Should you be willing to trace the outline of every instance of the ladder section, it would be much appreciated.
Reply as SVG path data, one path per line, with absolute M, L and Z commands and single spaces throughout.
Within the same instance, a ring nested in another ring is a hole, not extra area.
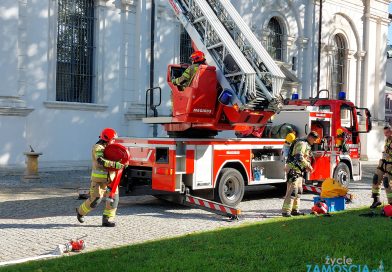
M 285 77 L 283 73 L 275 62 L 265 49 L 234 7 L 229 0 L 206 0 L 213 9 L 218 18 L 229 32 L 231 36 L 246 58 L 255 70 L 257 74 L 256 79 L 257 87 L 255 97 L 261 97 L 265 93 L 265 89 L 275 97 L 279 96 L 280 91 Z
M 242 19 L 230 2 L 207 0 L 169 0 L 171 6 L 198 49 L 204 51 L 208 62 L 217 67 L 217 77 L 223 89 L 232 91 L 241 103 L 237 103 L 244 108 L 253 109 L 269 109 L 275 111 L 279 111 L 282 104 L 279 93 L 284 78 L 283 74 Z M 241 22 L 235 22 L 239 17 Z M 259 48 L 263 50 L 258 53 Z

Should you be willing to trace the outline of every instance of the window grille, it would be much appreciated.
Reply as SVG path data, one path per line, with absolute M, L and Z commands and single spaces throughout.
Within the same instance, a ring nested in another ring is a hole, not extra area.
M 182 63 L 186 63 L 191 64 L 190 57 L 190 56 L 193 52 L 192 45 L 192 41 L 189 35 L 186 31 L 183 26 L 181 26 L 180 39 L 180 62 Z
M 345 43 L 343 37 L 340 35 L 335 35 L 334 40 L 335 52 L 333 58 L 332 84 L 333 92 L 334 96 L 337 97 L 339 92 L 344 91 L 344 82 L 345 60 Z
M 281 27 L 280 24 L 276 18 L 271 18 L 267 26 L 268 34 L 266 44 L 267 42 L 266 47 L 268 52 L 271 56 L 273 59 L 277 60 L 282 61 L 282 40 L 283 32 Z
M 93 44 L 94 20 L 94 0 L 58 0 L 58 15 L 57 38 L 57 60 L 56 83 L 56 101 L 78 102 L 85 103 L 92 103 L 93 64 L 93 53 L 94 49 Z

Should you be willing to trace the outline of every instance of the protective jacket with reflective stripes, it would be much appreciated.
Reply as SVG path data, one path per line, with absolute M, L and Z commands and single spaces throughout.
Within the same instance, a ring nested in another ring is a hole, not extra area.
M 195 63 L 191 65 L 183 72 L 182 76 L 173 80 L 173 83 L 176 85 L 184 87 L 188 87 L 191 84 L 192 80 L 199 68 L 200 63 Z
M 92 151 L 92 165 L 91 180 L 95 182 L 108 182 L 108 178 L 109 172 L 107 168 L 109 167 L 114 168 L 116 162 L 108 160 L 104 158 L 104 150 L 106 146 L 107 145 L 99 141 L 93 146 Z

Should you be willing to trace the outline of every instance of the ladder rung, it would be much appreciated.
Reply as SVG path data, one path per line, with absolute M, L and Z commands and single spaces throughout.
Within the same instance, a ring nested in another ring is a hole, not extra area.
M 223 44 L 224 43 L 220 42 L 219 43 L 212 45 L 206 48 L 210 50 L 211 49 L 213 49 L 217 47 L 223 46 Z
M 202 16 L 198 18 L 193 21 L 194 23 L 198 23 L 205 20 L 206 19 L 205 16 Z

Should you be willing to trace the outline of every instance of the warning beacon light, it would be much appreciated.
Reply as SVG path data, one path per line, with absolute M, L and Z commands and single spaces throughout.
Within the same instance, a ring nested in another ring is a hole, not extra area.
M 341 100 L 346 100 L 346 93 L 342 91 L 340 91 L 338 95 L 338 99 Z
M 220 103 L 224 104 L 222 105 L 227 105 L 231 104 L 233 95 L 232 94 L 230 90 L 226 89 L 220 94 L 220 95 L 218 99 Z
M 299 97 L 298 93 L 293 93 L 291 97 L 292 100 L 298 100 L 299 98 Z

